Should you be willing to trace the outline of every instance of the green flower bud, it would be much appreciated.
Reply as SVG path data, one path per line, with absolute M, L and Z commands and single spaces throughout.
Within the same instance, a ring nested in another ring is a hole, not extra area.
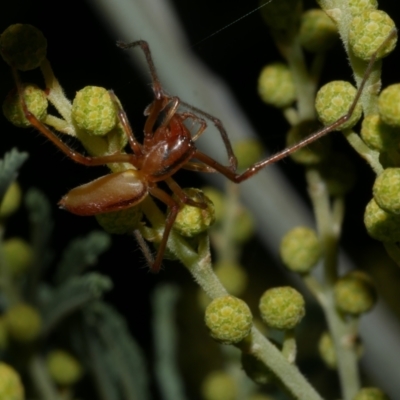
M 208 207 L 204 209 L 186 204 L 180 209 L 174 223 L 173 228 L 179 232 L 182 236 L 189 237 L 193 237 L 207 230 L 215 221 L 215 215 L 214 206 L 210 199 L 208 199 L 200 189 L 192 188 L 184 189 L 185 194 L 191 199 L 197 202 L 204 202 Z
M 375 181 L 373 188 L 373 192 L 374 198 L 379 207 L 386 211 L 390 213 L 396 214 L 400 214 L 400 200 L 399 196 L 400 186 L 400 168 L 387 168 L 379 175 Z
M 217 341 L 223 344 L 235 344 L 240 342 L 247 337 L 250 333 L 252 325 L 252 315 L 249 308 L 245 302 L 235 297 L 228 295 L 214 299 L 207 307 L 205 314 L 205 321 L 206 325 L 210 331 L 210 335 Z
M 368 204 L 365 211 L 364 218 L 364 223 L 366 227 L 368 234 L 375 239 L 379 240 L 379 241 L 392 243 L 400 241 L 400 216 L 395 214 L 389 213 L 380 208 L 373 198 Z
M 21 201 L 22 194 L 21 189 L 17 181 L 14 181 L 8 188 L 6 192 L 0 205 L 0 218 L 5 218 L 9 216 L 15 212 L 19 208 Z
M 24 389 L 22 384 L 21 379 L 17 371 L 7 364 L 3 362 L 0 362 L 0 400 L 25 400 Z
M 379 153 L 379 161 L 381 164 L 383 168 L 391 168 L 400 167 L 400 152 L 393 148 L 388 151 Z
M 348 6 L 352 15 L 355 16 L 361 13 L 366 10 L 372 10 L 377 8 L 378 4 L 377 0 L 349 0 L 348 2 Z
M 269 2 L 267 6 L 260 9 L 261 13 L 264 20 L 269 27 L 280 40 L 290 39 L 298 30 L 302 9 L 302 2 L 299 0 L 282 0 L 278 1 Z M 261 5 L 267 1 L 265 0 L 261 0 Z
M 212 202 L 214 206 L 215 218 L 216 222 L 220 222 L 223 217 L 224 213 L 224 202 L 225 204 L 224 194 L 220 191 L 212 187 L 204 187 L 201 189 L 205 196 Z
M 258 81 L 258 93 L 263 101 L 268 104 L 278 108 L 288 108 L 296 99 L 296 93 L 292 75 L 288 67 L 282 63 L 274 63 L 266 66 L 261 71 Z
M 301 321 L 305 314 L 305 303 L 302 295 L 292 287 L 279 287 L 265 291 L 260 300 L 259 307 L 262 319 L 268 327 L 283 330 L 289 330 L 295 328 Z
M 350 24 L 349 31 L 349 45 L 355 56 L 363 60 L 368 61 L 384 41 L 395 26 L 394 22 L 388 15 L 388 14 L 380 10 L 368 9 L 356 15 L 355 15 Z M 380 50 L 377 56 L 378 59 L 387 56 L 395 47 L 397 40 L 397 34 L 396 37 L 390 40 L 388 44 L 384 48 Z
M 370 311 L 375 304 L 377 299 L 377 295 L 372 280 L 369 275 L 361 271 L 353 271 L 336 281 L 334 288 L 334 295 L 337 308 L 342 312 L 347 314 L 358 315 Z
M 238 395 L 238 388 L 236 382 L 232 376 L 222 371 L 215 371 L 207 375 L 202 385 L 201 390 L 204 400 L 236 400 Z
M 52 350 L 48 355 L 46 361 L 47 368 L 50 375 L 56 384 L 64 386 L 68 386 L 73 385 L 79 381 L 82 377 L 83 371 L 82 367 L 79 361 L 72 355 L 70 353 L 63 350 Z
M 34 259 L 34 253 L 31 245 L 21 238 L 15 237 L 16 238 L 7 239 L 3 244 L 3 249 L 6 262 L 10 272 L 12 276 L 17 277 L 26 272 L 32 263 Z
M 260 160 L 263 154 L 263 148 L 259 140 L 253 139 L 246 139 L 234 143 L 233 147 L 235 155 L 237 156 L 238 164 L 238 169 L 241 170 L 245 169 L 251 166 L 255 163 Z
M 326 136 L 304 147 L 291 154 L 290 157 L 296 162 L 305 165 L 312 165 L 320 163 L 326 158 L 330 151 L 331 145 L 331 140 L 329 136 Z M 315 121 L 304 121 L 295 126 L 294 126 L 288 131 L 286 139 L 286 145 L 289 147 L 295 145 L 318 129 L 320 125 Z
M 236 296 L 241 295 L 247 287 L 248 279 L 247 273 L 242 266 L 233 262 L 217 262 L 214 267 L 216 275 L 220 280 L 223 285 L 230 294 Z
M 354 165 L 351 159 L 344 154 L 340 153 L 335 153 L 330 155 L 325 161 L 318 165 L 318 169 L 327 187 L 328 193 L 332 196 L 342 196 L 351 190 L 354 185 L 356 178 L 356 174 Z
M 242 367 L 247 376 L 254 382 L 259 385 L 266 385 L 273 380 L 274 376 L 269 368 L 261 361 L 254 356 L 254 355 L 242 352 L 241 359 Z
M 72 117 L 77 126 L 81 129 L 85 130 L 89 133 L 96 136 L 104 136 L 116 126 L 117 118 L 116 107 L 109 94 L 105 88 L 93 86 L 88 86 L 77 92 L 72 104 Z
M 41 121 L 44 121 L 47 115 L 48 102 L 46 95 L 37 85 L 31 84 L 24 84 L 24 99 L 28 109 L 35 117 Z M 2 108 L 4 116 L 14 125 L 21 128 L 26 128 L 32 125 L 30 123 L 26 118 L 22 108 L 18 93 L 14 88 L 7 96 L 3 104 Z
M 41 31 L 31 25 L 25 24 L 15 24 L 8 27 L 0 36 L 0 53 L 3 58 L 9 65 L 22 71 L 26 71 L 34 69 L 38 67 L 46 57 L 47 45 L 47 41 Z
M 142 212 L 140 206 L 136 205 L 137 206 L 130 207 L 126 209 L 119 210 L 101 214 L 98 214 L 95 216 L 100 226 L 107 232 L 111 234 L 121 234 L 132 233 L 136 229 L 137 229 L 142 219 Z
M 400 84 L 393 84 L 384 89 L 380 94 L 378 100 L 378 105 L 379 113 L 381 117 L 383 122 L 391 127 L 400 128 Z
M 324 362 L 328 368 L 332 369 L 336 369 L 337 367 L 337 359 L 333 341 L 331 336 L 328 332 L 324 332 L 321 336 L 318 343 L 318 350 L 321 357 Z
M 248 397 L 248 400 L 273 400 L 275 399 L 265 394 L 260 393 L 256 393 L 249 396 L 251 397 Z
M 348 82 L 344 81 L 332 81 L 323 86 L 318 92 L 316 98 L 315 105 L 319 120 L 326 126 L 331 124 L 338 120 L 342 116 L 346 115 L 356 95 L 357 91 L 355 87 Z M 361 117 L 362 113 L 362 107 L 359 101 L 354 111 L 349 120 L 342 124 L 336 129 L 341 131 L 353 127 Z
M 366 116 L 363 120 L 361 130 L 361 136 L 363 140 L 371 149 L 379 151 L 379 152 L 388 151 L 394 148 L 397 148 L 400 141 L 400 130 L 385 124 L 382 120 L 379 114 L 371 114 Z
M 21 303 L 9 308 L 5 314 L 6 323 L 9 336 L 16 341 L 26 343 L 31 342 L 37 339 L 40 333 L 42 325 L 42 319 L 38 311 L 30 305 Z
M 352 400 L 390 400 L 390 399 L 381 389 L 373 387 L 367 387 L 369 388 L 364 388 L 359 391 Z
M 312 268 L 317 264 L 321 256 L 322 250 L 320 242 L 315 231 L 307 227 L 296 227 L 287 233 L 282 239 L 280 247 L 280 255 L 283 262 L 287 268 L 294 272 L 300 273 L 302 274 L 309 273 Z
M 320 9 L 311 9 L 302 14 L 299 35 L 300 44 L 307 50 L 311 52 L 323 52 L 329 50 L 334 45 L 338 38 L 337 28 L 335 24 L 332 20 L 325 12 Z
M 242 206 L 237 209 L 236 212 L 233 230 L 231 233 L 231 236 L 233 240 L 239 243 L 245 242 L 251 238 L 254 233 L 255 228 L 255 224 L 254 219 L 250 211 L 246 208 Z

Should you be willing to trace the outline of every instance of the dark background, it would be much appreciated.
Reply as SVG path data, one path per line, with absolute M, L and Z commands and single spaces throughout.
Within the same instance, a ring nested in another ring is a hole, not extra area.
M 29 1 L 15 0 L 0 8 L 0 32 L 13 23 L 29 23 L 41 29 L 48 40 L 48 58 L 68 97 L 72 98 L 75 91 L 87 85 L 95 85 L 113 89 L 121 100 L 136 131 L 140 131 L 143 121 L 143 110 L 152 99 L 147 79 L 133 69 L 123 51 L 115 46 L 116 38 L 106 29 L 89 4 L 84 1 L 76 2 Z M 287 125 L 279 112 L 264 105 L 259 99 L 256 92 L 257 77 L 264 64 L 281 59 L 258 12 L 253 14 L 216 35 L 196 45 L 205 38 L 245 14 L 258 5 L 257 1 L 226 0 L 193 2 L 174 0 L 175 7 L 186 30 L 193 51 L 217 74 L 224 78 L 257 131 L 263 133 L 262 140 L 272 152 L 284 147 Z M 34 130 L 15 129 L 0 115 L 1 155 L 13 147 L 30 152 L 30 156 L 20 173 L 20 182 L 24 190 L 32 186 L 40 188 L 54 206 L 53 213 L 56 228 L 52 245 L 58 254 L 68 241 L 99 227 L 94 219 L 73 216 L 55 207 L 58 201 L 69 189 L 106 173 L 106 168 L 85 168 L 70 161 Z M 142 317 L 150 314 L 148 294 L 160 280 L 182 280 L 190 283 L 190 278 L 181 266 L 166 262 L 164 271 L 156 276 L 149 274 L 142 256 L 133 238 L 126 236 L 114 236 L 112 250 L 103 256 L 99 269 L 113 278 L 115 288 L 108 297 L 124 315 L 131 316 L 133 310 L 142 310 L 130 322 L 130 327 L 141 344 L 147 347 L 151 335 L 148 321 Z M 372 173 L 360 159 L 357 163 L 358 177 L 357 185 L 349 197 L 347 218 L 345 224 L 344 245 L 356 259 L 362 260 L 363 246 L 376 246 L 365 234 L 362 222 L 363 209 L 359 206 L 369 201 L 373 179 Z M 328 56 L 321 83 L 335 79 L 351 80 L 351 72 L 339 42 Z M 302 195 L 306 196 L 302 169 L 290 161 L 283 161 L 281 166 Z M 398 59 L 399 49 L 384 63 L 383 86 L 397 81 L 399 67 Z M 0 95 L 2 99 L 14 84 L 5 62 L 0 62 Z M 380 8 L 386 11 L 398 24 L 400 19 L 399 7 L 394 1 L 380 1 Z M 25 218 L 22 212 L 9 227 L 8 235 L 20 234 Z M 338 133 L 334 133 L 336 146 L 351 154 L 350 150 Z M 182 176 L 182 187 L 186 179 L 202 182 L 196 174 Z M 258 253 L 262 249 L 255 238 L 251 248 Z M 32 72 L 32 79 L 37 81 L 38 75 Z

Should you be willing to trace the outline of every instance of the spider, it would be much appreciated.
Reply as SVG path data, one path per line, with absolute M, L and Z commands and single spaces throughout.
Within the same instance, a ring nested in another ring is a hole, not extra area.
M 148 43 L 142 40 L 126 44 L 118 41 L 118 46 L 125 49 L 139 47 L 144 54 L 151 76 L 154 99 L 145 111 L 144 137 L 143 143 L 139 143 L 130 125 L 125 112 L 118 101 L 113 91 L 108 91 L 116 109 L 118 118 L 127 137 L 131 153 L 117 152 L 113 154 L 100 156 L 86 156 L 74 150 L 61 140 L 53 131 L 40 121 L 28 110 L 23 93 L 23 86 L 16 69 L 12 68 L 24 115 L 31 124 L 73 161 L 88 166 L 96 166 L 112 163 L 130 163 L 135 169 L 112 173 L 75 188 L 68 192 L 59 202 L 61 207 L 72 213 L 83 216 L 91 216 L 132 207 L 140 203 L 149 195 L 154 197 L 166 205 L 168 209 L 163 235 L 155 259 L 151 262 L 151 272 L 159 272 L 169 236 L 180 207 L 184 204 L 206 209 L 206 203 L 190 199 L 172 177 L 180 168 L 201 172 L 218 172 L 237 184 L 248 179 L 266 166 L 278 161 L 336 129 L 350 118 L 360 97 L 379 50 L 385 45 L 392 35 L 379 47 L 371 59 L 354 100 L 347 113 L 333 123 L 313 133 L 298 143 L 254 164 L 241 173 L 236 173 L 237 161 L 227 134 L 220 120 L 205 112 L 181 101 L 178 97 L 167 94 L 163 89 L 157 74 Z M 197 149 L 195 142 L 207 130 L 207 119 L 215 125 L 222 139 L 228 156 L 229 165 L 225 166 Z M 198 127 L 193 135 L 184 122 L 191 120 Z M 175 196 L 177 200 L 158 186 L 159 182 L 164 182 Z M 187 111 L 179 111 L 182 105 Z

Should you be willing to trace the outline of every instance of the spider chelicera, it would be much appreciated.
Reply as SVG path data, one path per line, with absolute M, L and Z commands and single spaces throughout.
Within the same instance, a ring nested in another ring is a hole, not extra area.
M 146 58 L 152 80 L 154 99 L 144 112 L 147 117 L 144 127 L 144 136 L 143 143 L 138 142 L 125 113 L 113 92 L 109 93 L 117 111 L 118 118 L 128 139 L 132 153 L 117 152 L 111 155 L 97 156 L 87 156 L 75 151 L 60 139 L 55 133 L 39 120 L 28 110 L 23 93 L 23 86 L 15 67 L 13 72 L 25 116 L 32 125 L 43 134 L 66 155 L 76 162 L 88 166 L 96 166 L 112 163 L 129 163 L 135 168 L 110 174 L 73 189 L 64 196 L 59 203 L 61 207 L 77 215 L 89 216 L 133 207 L 143 201 L 149 194 L 165 204 L 169 209 L 162 238 L 156 256 L 151 265 L 151 272 L 159 272 L 169 236 L 180 207 L 184 204 L 206 209 L 205 202 L 197 202 L 188 197 L 172 177 L 178 170 L 183 169 L 202 172 L 218 172 L 237 184 L 248 179 L 269 164 L 274 163 L 336 129 L 350 118 L 358 101 L 374 63 L 378 52 L 387 40 L 381 45 L 371 60 L 352 104 L 347 113 L 332 124 L 313 133 L 300 142 L 256 163 L 241 173 L 236 173 L 237 161 L 227 134 L 220 120 L 201 110 L 182 102 L 178 97 L 169 95 L 164 91 L 159 80 L 147 42 L 141 40 L 126 44 L 119 42 L 118 46 L 125 49 L 136 47 L 140 47 Z M 212 122 L 219 131 L 228 155 L 229 166 L 225 166 L 197 149 L 195 142 L 207 129 L 207 120 Z M 189 119 L 199 127 L 193 135 L 185 124 Z M 177 200 L 157 185 L 163 181 L 175 196 Z M 182 104 L 187 111 L 181 111 Z

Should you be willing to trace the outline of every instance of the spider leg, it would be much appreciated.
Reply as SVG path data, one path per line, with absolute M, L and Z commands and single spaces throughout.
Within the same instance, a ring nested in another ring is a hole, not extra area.
M 203 209 L 207 208 L 207 204 L 205 202 L 201 201 L 196 201 L 188 197 L 184 191 L 182 189 L 176 182 L 176 181 L 171 178 L 169 178 L 165 180 L 165 181 L 168 186 L 174 194 L 178 197 L 180 202 L 184 204 L 186 204 Z
M 134 165 L 136 164 L 136 155 L 119 153 L 102 156 L 86 156 L 72 149 L 65 143 L 50 129 L 46 125 L 36 118 L 36 116 L 29 111 L 25 99 L 23 91 L 23 87 L 16 69 L 12 67 L 12 72 L 15 80 L 22 108 L 25 116 L 32 126 L 40 132 L 67 156 L 76 162 L 88 166 L 94 166 L 103 165 L 109 163 L 130 163 Z
M 155 273 L 159 272 L 165 251 L 168 239 L 173 225 L 175 221 L 180 208 L 179 204 L 168 194 L 161 189 L 157 187 L 149 187 L 149 193 L 153 196 L 167 205 L 169 209 L 164 228 L 163 236 L 159 245 L 157 254 L 155 260 L 152 264 L 150 268 L 151 272 Z
M 217 172 L 217 171 L 209 166 L 202 163 L 194 162 L 190 162 L 192 161 L 188 162 L 182 167 L 182 168 L 187 170 L 199 172 L 209 173 L 213 173 Z
M 108 92 L 114 104 L 117 111 L 117 115 L 119 122 L 120 122 L 127 137 L 131 148 L 134 153 L 139 156 L 143 155 L 140 143 L 137 140 L 135 136 L 126 114 L 120 103 L 117 98 L 113 90 L 109 90 Z

